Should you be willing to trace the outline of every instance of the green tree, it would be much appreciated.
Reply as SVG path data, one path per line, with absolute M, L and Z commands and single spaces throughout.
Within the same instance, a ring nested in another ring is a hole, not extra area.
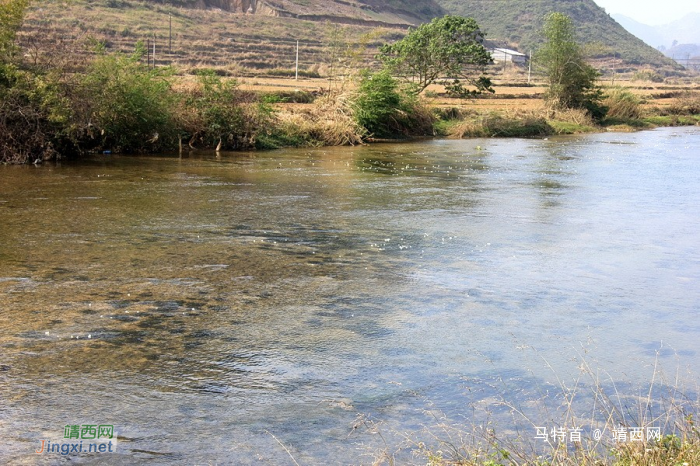
M 14 50 L 14 42 L 17 31 L 23 23 L 24 15 L 30 0 L 0 0 L 0 59 L 3 63 L 11 56 Z
M 554 12 L 546 16 L 542 33 L 545 39 L 545 44 L 536 52 L 535 61 L 544 73 L 549 86 L 544 98 L 553 108 L 582 108 L 588 110 L 594 118 L 603 118 L 605 111 L 601 104 L 602 92 L 596 83 L 599 74 L 597 70 L 585 62 L 581 48 L 575 39 L 573 23 L 570 17 L 558 12 Z
M 437 18 L 410 31 L 406 37 L 396 43 L 384 45 L 380 50 L 379 57 L 391 72 L 412 82 L 415 93 L 419 93 L 427 87 L 443 78 L 449 78 L 453 80 L 448 89 L 453 93 L 463 95 L 479 93 L 485 91 L 492 92 L 490 80 L 484 76 L 484 67 L 492 61 L 490 54 L 483 44 L 484 34 L 474 19 L 447 15 L 441 18 Z M 475 91 L 465 91 L 464 84 L 475 86 Z

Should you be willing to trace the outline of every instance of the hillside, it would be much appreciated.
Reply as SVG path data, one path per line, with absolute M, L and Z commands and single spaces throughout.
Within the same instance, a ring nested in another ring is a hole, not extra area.
M 215 68 L 226 74 L 288 73 L 294 66 L 296 42 L 300 41 L 300 70 L 316 75 L 326 75 L 338 65 L 331 62 L 331 57 L 359 42 L 361 36 L 370 32 L 374 33 L 364 54 L 365 63 L 369 64 L 379 45 L 402 37 L 408 27 L 448 13 L 475 17 L 491 41 L 518 47 L 523 52 L 534 48 L 539 41 L 538 32 L 545 14 L 551 11 L 561 11 L 573 17 L 582 41 L 595 44 L 601 67 L 610 68 L 605 57 L 613 57 L 618 69 L 647 65 L 673 67 L 672 62 L 625 30 L 590 0 L 252 0 L 45 0 L 33 2 L 19 39 L 33 60 L 47 59 L 65 51 L 77 67 L 85 61 L 83 57 L 91 52 L 84 46 L 89 38 L 103 41 L 109 50 L 132 50 L 136 41 L 156 41 L 156 60 L 159 65 L 174 64 L 185 71 L 201 67 Z M 169 23 L 172 18 L 172 37 Z
M 438 4 L 451 14 L 473 17 L 488 34 L 489 39 L 501 39 L 517 45 L 519 49 L 525 51 L 536 48 L 541 41 L 539 34 L 545 14 L 558 11 L 571 17 L 577 27 L 577 32 L 580 42 L 591 45 L 597 58 L 616 57 L 629 64 L 634 65 L 675 66 L 672 62 L 659 52 L 628 32 L 591 0 L 437 0 Z
M 167 1 L 147 0 L 146 3 L 169 5 L 188 8 L 209 9 L 218 9 L 229 12 L 312 20 L 317 21 L 330 21 L 343 23 L 370 25 L 404 25 L 421 23 L 444 14 L 443 9 L 432 0 L 419 1 L 409 0 L 173 0 Z M 121 0 L 111 0 L 117 2 Z
M 32 4 L 19 37 L 19 42 L 30 61 L 40 63 L 55 62 L 56 56 L 68 62 L 68 68 L 79 68 L 86 63 L 86 57 L 93 53 L 90 44 L 96 40 L 104 43 L 108 51 L 132 51 L 138 40 L 148 45 L 151 52 L 154 39 L 156 43 L 156 63 L 160 66 L 174 64 L 180 71 L 189 72 L 197 68 L 215 69 L 222 74 L 239 75 L 253 75 L 262 72 L 275 73 L 288 72 L 294 68 L 297 40 L 300 44 L 300 70 L 315 74 L 326 75 L 330 66 L 331 48 L 340 48 L 342 43 L 355 42 L 364 34 L 377 30 L 377 24 L 359 25 L 347 24 L 352 17 L 340 22 L 281 17 L 282 13 L 272 14 L 243 14 L 214 8 L 200 9 L 134 0 L 45 0 Z M 403 35 L 409 23 L 405 21 L 393 26 L 385 26 L 369 45 L 370 49 L 375 49 L 383 43 L 395 40 Z M 389 23 L 392 18 L 399 21 L 397 15 L 384 15 L 376 19 Z M 189 2 L 178 2 L 190 6 Z

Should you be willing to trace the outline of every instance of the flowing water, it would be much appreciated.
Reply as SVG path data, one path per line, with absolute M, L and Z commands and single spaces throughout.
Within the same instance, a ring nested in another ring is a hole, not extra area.
M 700 130 L 692 128 L 534 140 L 459 140 L 239 154 L 195 154 L 165 157 L 100 156 L 81 162 L 0 168 L 0 461 L 12 464 L 367 464 L 387 445 L 394 452 L 403 433 L 415 433 L 437 420 L 466 425 L 484 409 L 506 432 L 517 423 L 502 401 L 527 407 L 530 399 L 544 399 L 578 376 L 583 365 L 615 382 L 617 391 L 633 396 L 648 387 L 656 369 L 692 383 L 700 372 L 700 323 Z M 62 443 L 65 425 L 113 425 L 119 441 L 116 454 L 36 454 L 42 439 Z M 417 461 L 408 450 L 396 454 L 405 462 Z

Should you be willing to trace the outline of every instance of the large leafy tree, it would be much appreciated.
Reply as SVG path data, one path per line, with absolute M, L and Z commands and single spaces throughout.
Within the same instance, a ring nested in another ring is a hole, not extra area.
M 448 15 L 441 18 L 437 18 L 410 31 L 406 37 L 395 43 L 381 47 L 379 57 L 391 72 L 412 82 L 414 90 L 417 94 L 430 85 L 445 78 L 451 78 L 452 82 L 447 89 L 457 94 L 478 93 L 486 90 L 492 92 L 490 80 L 484 76 L 484 67 L 492 61 L 490 54 L 483 44 L 484 34 L 474 19 Z M 465 91 L 463 84 L 475 86 L 476 91 Z
M 537 52 L 535 56 L 536 62 L 545 74 L 548 84 L 548 88 L 545 97 L 549 105 L 555 108 L 583 108 L 588 110 L 593 116 L 598 118 L 604 116 L 604 110 L 599 103 L 602 97 L 602 92 L 595 82 L 599 76 L 598 71 L 586 63 L 581 48 L 575 38 L 573 22 L 568 16 L 558 12 L 554 12 L 546 16 L 542 33 L 545 39 L 545 43 Z

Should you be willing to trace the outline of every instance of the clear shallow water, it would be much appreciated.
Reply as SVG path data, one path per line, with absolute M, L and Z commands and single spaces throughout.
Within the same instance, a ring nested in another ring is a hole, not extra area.
M 362 147 L 176 157 L 109 157 L 45 167 L 0 167 L 0 342 L 0 460 L 20 464 L 68 462 L 66 457 L 33 454 L 43 438 L 61 442 L 66 424 L 113 424 L 120 437 L 117 456 L 71 456 L 72 463 L 148 464 L 292 464 L 283 443 L 300 464 L 367 464 L 385 444 L 357 421 L 359 415 L 377 423 L 388 442 L 433 421 L 423 410 L 432 410 L 455 423 L 471 421 L 477 407 L 487 407 L 506 432 L 514 423 L 498 400 L 524 404 L 557 389 L 558 380 L 575 380 L 582 360 L 614 379 L 618 390 L 633 396 L 648 386 L 655 363 L 693 386 L 700 371 L 698 311 L 700 307 L 700 252 L 697 233 L 700 221 L 700 132 L 694 128 L 541 140 L 470 140 Z

